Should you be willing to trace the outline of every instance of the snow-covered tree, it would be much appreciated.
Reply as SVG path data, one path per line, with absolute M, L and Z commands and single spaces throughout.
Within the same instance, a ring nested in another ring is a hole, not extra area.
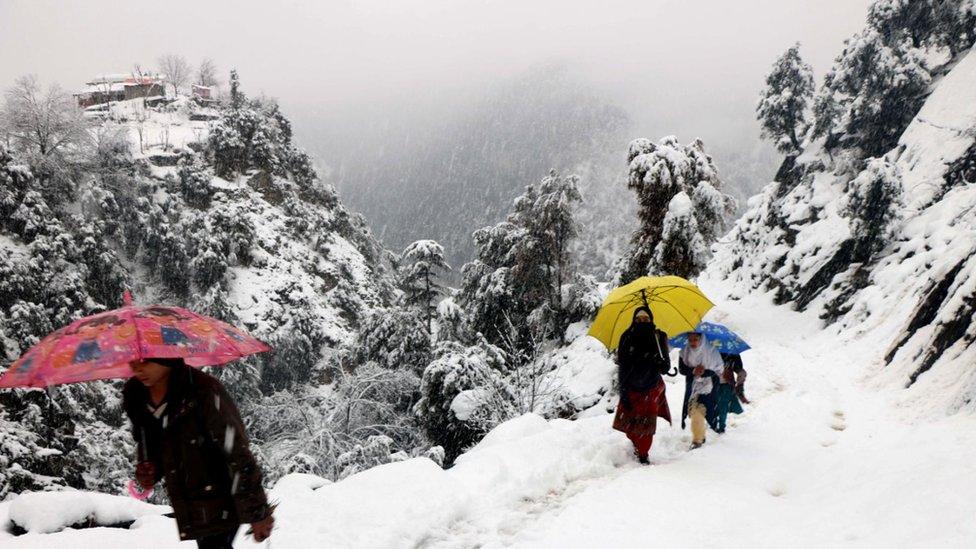
M 220 118 L 211 128 L 208 138 L 208 155 L 212 158 L 215 174 L 226 179 L 231 179 L 250 170 L 260 170 L 269 175 L 289 178 L 308 192 L 315 186 L 317 176 L 307 155 L 291 143 L 292 130 L 290 122 L 281 112 L 276 102 L 269 100 L 248 100 L 239 89 L 240 81 L 232 70 L 231 89 L 232 99 L 230 107 L 221 109 Z
M 676 275 L 685 278 L 692 278 L 706 268 L 709 253 L 694 214 L 694 207 L 691 199 L 685 192 L 680 192 L 671 199 L 663 222 L 661 239 L 655 250 L 653 264 L 658 272 Z
M 88 125 L 74 99 L 58 85 L 52 84 L 44 91 L 35 76 L 25 76 L 18 79 L 13 86 L 5 92 L 0 126 L 8 136 L 15 150 L 42 156 L 65 153 L 77 148 L 88 140 Z
M 463 266 L 464 281 L 459 303 L 469 311 L 474 329 L 496 344 L 501 342 L 501 335 L 510 323 L 521 328 L 527 345 L 533 331 L 543 333 L 545 337 L 560 337 L 567 324 L 577 320 L 568 316 L 564 300 L 564 286 L 572 280 L 575 273 L 569 255 L 570 244 L 579 231 L 574 216 L 574 206 L 581 200 L 575 175 L 564 178 L 552 171 L 538 187 L 528 186 L 523 194 L 515 200 L 513 210 L 504 222 L 474 232 L 479 258 Z
M 432 333 L 433 325 L 433 319 L 438 300 L 444 289 L 439 280 L 441 272 L 451 270 L 445 260 L 443 247 L 434 240 L 420 240 L 412 243 L 403 252 L 401 262 L 401 286 L 405 293 L 406 303 L 420 309 L 426 320 L 428 333 Z
M 239 75 L 235 68 L 230 71 L 229 83 L 230 90 L 231 107 L 235 109 L 243 105 L 246 98 L 244 94 L 240 89 L 240 84 Z
M 362 320 L 356 341 L 352 345 L 350 357 L 355 364 L 375 363 L 382 367 L 390 369 L 405 369 L 414 371 L 419 375 L 431 360 L 431 341 L 424 314 L 412 308 L 392 307 L 376 309 L 368 313 Z
M 628 186 L 637 193 L 639 226 L 631 240 L 631 248 L 627 256 L 621 259 L 617 276 L 619 283 L 626 283 L 648 274 L 679 274 L 669 270 L 678 264 L 686 266 L 680 270 L 687 275 L 696 276 L 701 261 L 708 259 L 708 247 L 717 239 L 724 227 L 724 217 L 734 209 L 734 199 L 720 192 L 721 182 L 712 159 L 704 151 L 704 143 L 697 139 L 689 145 L 681 145 L 675 137 L 669 135 L 656 144 L 647 139 L 636 139 L 630 145 L 628 155 L 630 166 Z M 679 250 L 679 240 L 683 234 L 688 245 L 695 250 L 704 247 L 704 256 L 691 261 L 687 255 L 683 259 L 671 258 L 662 250 Z M 671 210 L 672 201 L 680 193 L 685 197 L 674 203 L 676 210 Z M 685 199 L 690 211 L 684 212 Z
M 951 60 L 970 48 L 976 41 L 976 11 L 971 0 L 875 0 L 868 9 L 867 27 L 845 42 L 845 48 L 826 77 L 815 104 L 815 136 L 828 136 L 828 147 L 850 144 L 860 148 L 862 157 L 879 156 L 894 146 L 901 133 L 918 111 L 929 90 L 929 86 L 940 59 Z
M 442 341 L 452 341 L 464 343 L 472 343 L 474 338 L 471 327 L 471 321 L 467 312 L 457 304 L 455 296 L 452 295 L 441 300 L 437 306 L 437 325 L 438 329 L 437 340 Z
M 322 360 L 322 348 L 326 340 L 319 320 L 313 312 L 313 307 L 302 288 L 291 284 L 281 288 L 276 292 L 275 299 L 278 306 L 274 321 L 278 325 L 269 342 L 274 349 L 273 353 L 265 359 L 265 364 L 261 374 L 261 385 L 264 392 L 269 393 L 309 382 L 312 378 L 314 370 Z
M 571 321 L 566 316 L 563 293 L 563 288 L 572 278 L 574 273 L 569 252 L 572 241 L 578 236 L 579 226 L 574 216 L 576 208 L 582 200 L 578 187 L 578 177 L 574 175 L 563 178 L 555 170 L 551 170 L 548 176 L 543 179 L 535 196 L 529 189 L 516 203 L 513 219 L 526 228 L 529 239 L 518 250 L 522 256 L 517 258 L 512 274 L 516 281 L 529 280 L 541 275 L 545 302 L 552 313 L 551 331 L 561 336 L 566 324 Z M 532 281 L 528 287 L 537 285 Z
M 210 199 L 214 192 L 212 184 L 212 175 L 201 166 L 192 163 L 188 163 L 180 167 L 177 173 L 180 185 L 180 191 L 184 199 L 189 205 L 199 208 L 206 208 L 210 203 Z
M 913 47 L 919 48 L 932 47 L 947 47 L 953 55 L 972 46 L 976 37 L 976 7 L 971 0 L 876 0 L 869 6 L 867 18 L 868 25 L 878 30 L 891 40 L 910 39 Z
M 506 418 L 505 402 L 511 402 L 511 396 L 505 397 L 506 389 L 505 384 L 498 374 L 503 362 L 500 350 L 490 346 L 476 346 L 468 347 L 452 342 L 446 342 L 439 345 L 436 358 L 423 372 L 420 389 L 421 397 L 414 409 L 430 440 L 444 448 L 447 462 L 451 462 L 466 448 L 473 444 L 495 425 Z
M 803 61 L 799 52 L 800 43 L 796 43 L 775 61 L 772 71 L 766 76 L 766 84 L 757 107 L 757 117 L 761 124 L 763 137 L 770 139 L 775 143 L 779 151 L 786 154 L 796 154 L 800 151 L 803 137 L 808 128 L 807 113 L 809 103 L 815 88 L 812 67 Z
M 904 206 L 903 189 L 900 172 L 897 165 L 882 158 L 870 160 L 865 170 L 849 183 L 847 208 L 845 213 L 851 217 L 851 233 L 856 243 L 853 254 L 854 261 L 865 262 L 869 260 L 886 245 L 890 238 L 892 225 L 901 215 L 900 209 Z

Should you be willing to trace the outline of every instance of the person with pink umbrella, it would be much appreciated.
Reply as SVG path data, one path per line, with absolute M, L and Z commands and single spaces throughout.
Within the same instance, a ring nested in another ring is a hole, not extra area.
M 159 480 L 164 479 L 177 522 L 181 539 L 196 539 L 200 549 L 230 548 L 240 524 L 249 523 L 256 541 L 262 541 L 270 536 L 274 521 L 261 481 L 261 472 L 250 450 L 242 421 L 233 401 L 219 381 L 204 372 L 188 367 L 181 358 L 152 358 L 132 363 L 134 378 L 127 381 L 123 390 L 123 406 L 131 422 L 140 460 L 136 469 L 137 481 L 144 490 L 152 489 Z
M 193 367 L 223 365 L 248 355 L 269 351 L 270 347 L 242 331 L 223 322 L 176 307 L 159 306 L 135 307 L 126 291 L 123 308 L 83 318 L 48 335 L 11 365 L 0 379 L 0 388 L 35 387 L 116 378 L 129 378 L 123 389 L 123 406 L 131 422 L 137 449 L 136 479 L 143 492 L 130 488 L 130 494 L 144 498 L 159 481 L 164 480 L 182 540 L 196 540 L 200 549 L 230 548 L 240 524 L 250 524 L 255 541 L 267 540 L 274 526 L 273 510 L 263 489 L 261 471 L 252 453 L 236 404 L 217 379 Z

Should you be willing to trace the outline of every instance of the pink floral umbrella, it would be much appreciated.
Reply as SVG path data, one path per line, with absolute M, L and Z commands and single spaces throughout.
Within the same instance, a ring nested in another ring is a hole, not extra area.
M 130 294 L 126 291 L 122 308 L 80 319 L 50 334 L 15 361 L 0 379 L 0 388 L 35 387 L 107 379 L 130 378 L 133 374 L 129 363 L 147 358 L 183 358 L 189 366 L 221 365 L 248 355 L 270 351 L 269 346 L 229 324 L 176 307 L 154 305 L 148 306 L 132 306 Z

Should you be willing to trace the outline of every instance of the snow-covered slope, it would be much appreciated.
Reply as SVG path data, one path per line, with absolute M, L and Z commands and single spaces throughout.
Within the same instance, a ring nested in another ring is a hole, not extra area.
M 895 407 L 899 388 L 874 389 L 868 386 L 876 343 L 866 338 L 844 346 L 811 312 L 799 313 L 772 304 L 770 295 L 753 295 L 738 301 L 719 300 L 710 318 L 730 325 L 749 340 L 754 349 L 744 355 L 749 376 L 746 390 L 753 402 L 723 436 L 710 433 L 706 447 L 689 453 L 689 431 L 660 422 L 648 467 L 633 460 L 629 440 L 611 428 L 611 414 L 599 408 L 577 422 L 527 415 L 500 425 L 446 471 L 424 458 L 379 466 L 331 484 L 307 475 L 282 478 L 271 494 L 280 503 L 272 547 L 291 549 L 310 547 L 363 548 L 572 548 L 651 545 L 677 547 L 747 546 L 752 547 L 971 547 L 976 540 L 971 494 L 976 488 L 976 471 L 969 457 L 976 440 L 976 421 L 968 413 L 921 422 L 916 409 Z M 146 547 L 179 548 L 172 523 L 154 516 L 125 529 L 66 530 L 55 534 L 32 534 L 0 540 L 0 547 L 83 547 L 120 548 L 144 541 Z M 684 381 L 669 379 L 667 393 L 672 411 L 679 412 Z M 711 296 L 728 293 L 724 281 L 704 280 L 703 287 Z M 241 535 L 236 547 L 259 547 Z
M 276 327 L 272 321 L 286 315 L 288 307 L 306 300 L 314 318 L 329 343 L 335 345 L 348 342 L 360 314 L 388 299 L 389 287 L 384 279 L 387 258 L 360 216 L 347 211 L 327 185 L 326 190 L 333 194 L 325 204 L 296 200 L 297 196 L 281 195 L 276 186 L 288 187 L 288 181 L 255 170 L 228 181 L 214 175 L 210 185 L 226 200 L 213 205 L 247 217 L 255 230 L 250 255 L 255 259 L 248 265 L 231 265 L 228 275 L 228 300 L 233 314 L 252 330 L 267 337 Z M 181 157 L 205 146 L 211 129 L 221 114 L 216 109 L 197 106 L 185 96 L 164 107 L 147 109 L 140 98 L 111 105 L 112 118 L 103 123 L 111 127 L 117 119 L 126 131 L 136 160 L 148 162 L 151 176 L 159 181 L 179 178 L 177 162 Z M 156 193 L 157 200 L 166 201 L 165 194 Z
M 272 479 L 286 472 L 282 460 L 296 459 L 297 451 L 282 450 L 280 441 L 295 434 L 270 425 L 282 420 L 280 410 L 264 398 L 282 390 L 277 400 L 300 404 L 289 409 L 301 414 L 324 406 L 308 403 L 329 391 L 320 391 L 331 352 L 352 340 L 363 315 L 393 299 L 389 254 L 378 245 L 361 217 L 346 210 L 332 187 L 316 177 L 309 158 L 291 142 L 289 122 L 271 101 L 257 99 L 210 107 L 183 98 L 121 101 L 99 112 L 90 112 L 92 148 L 86 138 L 61 169 L 60 192 L 50 192 L 30 154 L 0 146 L 0 188 L 4 214 L 0 219 L 0 371 L 52 330 L 77 318 L 120 305 L 123 290 L 130 289 L 137 304 L 161 303 L 183 306 L 242 326 L 276 350 L 217 371 L 238 398 L 266 472 Z M 68 486 L 119 492 L 130 469 L 132 439 L 124 430 L 118 387 L 108 382 L 53 388 L 47 396 L 38 391 L 6 391 L 0 399 L 0 499 L 8 493 Z M 259 414 L 256 410 L 267 404 L 275 413 Z
M 976 52 L 962 53 L 954 66 L 934 87 L 923 107 L 904 132 L 896 147 L 879 160 L 857 161 L 841 151 L 828 154 L 816 141 L 791 165 L 785 165 L 780 178 L 751 201 L 749 210 L 717 249 L 715 270 L 730 279 L 732 296 L 743 296 L 759 288 L 776 290 L 778 300 L 816 311 L 847 339 L 870 337 L 878 347 L 879 383 L 912 387 L 906 396 L 939 413 L 976 408 L 976 329 L 976 162 Z M 902 188 L 885 246 L 866 260 L 859 259 L 855 247 L 864 230 L 851 219 L 850 206 L 858 183 L 881 174 Z

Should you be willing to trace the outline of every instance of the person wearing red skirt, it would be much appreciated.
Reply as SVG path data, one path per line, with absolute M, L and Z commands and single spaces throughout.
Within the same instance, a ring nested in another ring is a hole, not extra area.
M 617 351 L 618 375 L 620 398 L 613 424 L 614 429 L 625 433 L 634 445 L 636 455 L 641 464 L 649 463 L 648 456 L 656 430 L 657 418 L 661 417 L 671 423 L 671 416 L 665 393 L 665 385 L 662 375 L 671 370 L 667 337 L 665 333 L 656 329 L 651 311 L 646 307 L 640 307 L 635 311 L 632 325 L 622 334 Z

